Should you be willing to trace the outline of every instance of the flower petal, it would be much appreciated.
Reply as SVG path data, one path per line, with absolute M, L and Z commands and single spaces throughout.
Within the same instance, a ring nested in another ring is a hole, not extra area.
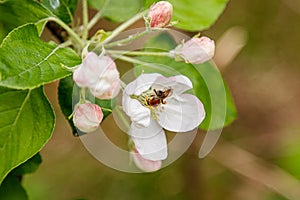
M 179 96 L 181 100 L 174 98 L 169 98 L 166 104 L 162 105 L 164 109 L 158 113 L 158 123 L 164 128 L 170 131 L 179 132 L 186 132 L 194 129 L 194 128 L 198 127 L 205 117 L 205 111 L 203 105 L 199 99 L 195 96 L 190 94 L 183 94 Z
M 133 81 L 127 85 L 124 91 L 124 94 L 122 95 L 127 95 L 129 96 L 133 94 L 138 95 L 139 95 L 143 92 L 149 89 L 156 80 L 157 78 L 163 76 L 157 73 L 152 73 L 150 74 L 143 74 L 138 77 L 135 81 Z
M 74 124 L 80 131 L 85 132 L 91 132 L 96 130 L 101 122 L 103 118 L 103 113 L 101 109 L 98 105 L 90 103 L 85 103 L 83 104 L 78 104 L 75 108 L 74 114 L 73 117 L 73 122 Z
M 179 75 L 175 76 L 169 77 L 168 78 L 163 76 L 157 77 L 157 78 L 153 85 L 153 88 L 157 89 L 171 88 L 173 89 L 173 93 L 177 95 L 179 95 L 188 90 L 193 88 L 192 81 L 191 83 L 190 79 L 183 75 Z
M 111 99 L 117 96 L 119 92 L 120 88 L 120 84 L 119 73 L 116 68 L 116 66 L 114 63 L 110 63 L 110 64 L 103 72 L 99 78 L 94 84 L 90 86 L 90 90 L 93 95 L 100 99 Z M 110 58 L 106 56 L 108 60 L 108 62 Z
M 156 121 L 151 118 L 150 117 L 150 122 L 148 126 L 147 127 L 147 131 L 145 131 L 145 127 L 137 126 L 136 127 L 136 123 L 132 123 L 129 131 L 129 135 L 136 138 L 140 138 L 145 139 L 153 137 L 161 132 L 161 127 Z
M 135 147 L 130 153 L 136 166 L 140 169 L 146 172 L 153 172 L 159 170 L 161 167 L 162 163 L 159 159 L 159 161 L 154 161 L 145 159 L 140 155 L 136 149 Z
M 83 87 L 88 87 L 98 80 L 99 76 L 101 75 L 103 71 L 106 67 L 107 61 L 98 57 L 94 52 L 89 52 L 84 59 L 81 65 L 74 71 L 73 76 L 73 80 L 76 82 L 78 86 Z
M 123 109 L 127 115 L 131 118 L 132 122 L 138 127 L 145 127 L 149 126 L 150 123 L 151 113 L 149 109 L 141 105 L 141 104 L 138 100 L 134 99 L 132 99 L 128 96 L 123 96 L 122 103 L 123 105 Z
M 155 136 L 146 138 L 132 137 L 132 139 L 138 152 L 140 153 L 143 158 L 148 160 L 157 161 L 166 159 L 167 155 L 167 143 L 165 134 L 162 128 Z M 152 131 L 152 129 L 148 127 L 147 127 L 142 130 L 146 135 L 150 135 Z
M 215 49 L 215 45 L 214 41 L 209 38 L 204 36 L 205 37 L 197 38 L 195 37 L 189 40 L 183 44 L 177 46 L 176 49 L 170 52 L 173 57 L 175 57 L 175 59 L 180 60 L 182 59 L 189 63 L 198 64 L 200 64 L 209 60 L 214 56 Z

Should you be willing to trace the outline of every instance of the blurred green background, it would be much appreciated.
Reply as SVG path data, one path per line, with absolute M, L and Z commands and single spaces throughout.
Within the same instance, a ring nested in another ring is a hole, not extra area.
M 86 199 L 90 200 L 97 199 L 170 199 L 233 200 L 269 200 L 300 199 L 300 102 L 300 78 L 300 5 L 300 1 L 290 0 L 230 0 L 226 9 L 217 22 L 208 30 L 201 33 L 218 41 L 228 29 L 239 26 L 237 35 L 231 33 L 224 44 L 238 43 L 241 35 L 247 33 L 247 43 L 237 56 L 232 62 L 224 64 L 222 57 L 217 51 L 216 62 L 220 64 L 220 70 L 231 89 L 238 111 L 238 118 L 231 126 L 224 128 L 221 138 L 211 153 L 203 159 L 198 159 L 198 152 L 203 140 L 204 132 L 199 131 L 194 142 L 185 155 L 169 166 L 155 173 L 145 174 L 129 174 L 116 171 L 103 165 L 92 157 L 83 146 L 78 138 L 72 136 L 71 130 L 61 112 L 57 102 L 57 83 L 47 85 L 46 90 L 57 115 L 56 128 L 52 138 L 41 152 L 43 162 L 35 173 L 24 176 L 23 185 L 27 191 L 30 198 L 34 200 L 45 199 Z M 101 20 L 101 28 L 111 29 L 117 25 Z M 231 50 L 230 45 L 222 45 L 218 47 L 219 52 L 226 52 Z M 135 27 L 143 25 L 140 21 Z

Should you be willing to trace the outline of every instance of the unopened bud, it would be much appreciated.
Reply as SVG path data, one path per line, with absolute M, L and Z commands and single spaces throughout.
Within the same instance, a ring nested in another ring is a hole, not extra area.
M 211 59 L 214 55 L 215 49 L 215 45 L 214 41 L 207 37 L 202 37 L 200 38 L 193 38 L 181 45 L 177 46 L 174 50 L 170 52 L 170 54 L 173 58 L 174 56 L 176 60 L 183 60 L 188 63 L 196 64 L 200 64 L 205 62 Z
M 137 151 L 135 147 L 134 146 L 132 153 L 131 151 L 131 155 L 136 166 L 140 169 L 145 172 L 152 172 L 156 171 L 160 169 L 162 164 L 162 161 L 154 161 L 143 158 L 139 152 Z
M 150 25 L 153 29 L 154 27 L 158 28 L 161 28 L 166 27 L 170 23 L 172 16 L 173 12 L 173 8 L 172 4 L 166 1 L 161 1 L 151 6 L 148 15 L 149 20 L 150 18 Z
M 74 124 L 80 131 L 85 132 L 90 132 L 95 131 L 98 127 L 103 118 L 103 113 L 101 109 L 98 105 L 90 103 L 83 103 L 85 104 L 80 104 L 75 107 L 75 111 L 73 116 L 73 120 Z

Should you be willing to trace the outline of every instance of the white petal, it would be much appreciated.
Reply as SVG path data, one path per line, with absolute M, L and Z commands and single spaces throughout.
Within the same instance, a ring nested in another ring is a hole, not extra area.
M 160 133 L 162 129 L 160 125 L 155 121 L 151 118 L 150 119 L 150 123 L 148 127 L 147 125 L 147 131 L 145 131 L 145 127 L 142 127 L 136 126 L 136 123 L 132 123 L 129 131 L 129 135 L 136 138 L 140 138 L 144 139 L 151 138 Z
M 158 122 L 162 127 L 170 131 L 179 132 L 186 132 L 192 130 L 200 125 L 205 117 L 205 111 L 203 105 L 197 97 L 193 95 L 187 94 L 181 94 L 179 100 L 175 98 L 169 98 L 166 104 L 163 105 L 164 109 L 159 113 L 159 117 Z
M 127 96 L 123 96 L 123 109 L 125 112 L 131 119 L 134 124 L 139 127 L 145 127 L 149 126 L 151 117 L 151 113 L 149 109 L 141 105 L 141 104 L 138 100 L 134 99 L 131 99 L 131 98 Z
M 181 75 L 176 75 L 178 76 L 174 76 L 167 78 L 162 76 L 157 78 L 154 84 L 153 83 L 153 88 L 157 89 L 172 88 L 174 94 L 179 95 L 188 90 L 193 88 L 192 81 L 191 83 L 190 79 L 185 76 Z
M 142 157 L 148 160 L 157 161 L 166 159 L 167 155 L 167 143 L 165 134 L 162 128 L 159 133 L 152 137 L 148 138 L 142 138 L 132 137 L 132 139 L 138 152 L 140 153 Z M 147 128 L 143 128 L 144 133 L 148 135 L 150 133 L 146 133 L 152 131 L 152 129 L 148 129 L 148 126 Z
M 139 95 L 143 92 L 149 89 L 156 80 L 158 76 L 159 78 L 161 75 L 157 73 L 153 73 L 151 74 L 143 74 L 139 76 L 136 80 L 132 82 L 127 85 L 124 91 L 124 94 L 130 95 L 132 94 Z

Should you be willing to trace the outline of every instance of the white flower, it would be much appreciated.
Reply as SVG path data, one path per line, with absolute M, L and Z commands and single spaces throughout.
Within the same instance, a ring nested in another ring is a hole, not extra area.
M 148 17 L 150 20 L 150 25 L 153 29 L 154 27 L 158 28 L 161 28 L 166 27 L 170 23 L 172 16 L 173 12 L 173 8 L 172 4 L 166 1 L 161 1 L 154 4 L 152 5 L 149 10 Z
M 103 114 L 102 110 L 98 105 L 90 103 L 86 103 L 82 104 L 78 104 L 75 108 L 73 119 L 74 124 L 79 130 L 88 133 L 86 132 L 91 132 L 96 130 L 101 122 L 103 118 Z
M 127 85 L 123 93 L 122 105 L 125 112 L 131 119 L 132 123 L 129 132 L 132 139 L 139 154 L 145 159 L 153 161 L 165 160 L 167 156 L 167 143 L 165 134 L 163 128 L 170 131 L 177 132 L 186 132 L 194 129 L 199 126 L 205 117 L 205 113 L 203 105 L 197 97 L 193 95 L 183 93 L 192 88 L 192 83 L 188 78 L 182 75 L 173 76 L 168 78 L 156 73 L 151 74 L 143 74 L 134 81 Z
M 95 96 L 100 99 L 110 99 L 115 97 L 119 92 L 120 88 L 120 84 L 119 73 L 113 60 L 108 56 L 100 55 L 100 57 L 93 52 L 89 52 L 86 56 L 81 65 L 74 71 L 73 75 L 73 79 L 79 87 L 86 87 L 90 89 L 91 93 Z
M 215 50 L 215 46 L 214 41 L 210 39 L 207 37 L 202 37 L 200 38 L 193 38 L 184 43 L 177 46 L 174 50 L 170 51 L 170 56 L 175 58 L 177 60 L 183 60 L 188 63 L 196 64 L 200 64 L 205 62 L 211 59 L 214 55 Z

